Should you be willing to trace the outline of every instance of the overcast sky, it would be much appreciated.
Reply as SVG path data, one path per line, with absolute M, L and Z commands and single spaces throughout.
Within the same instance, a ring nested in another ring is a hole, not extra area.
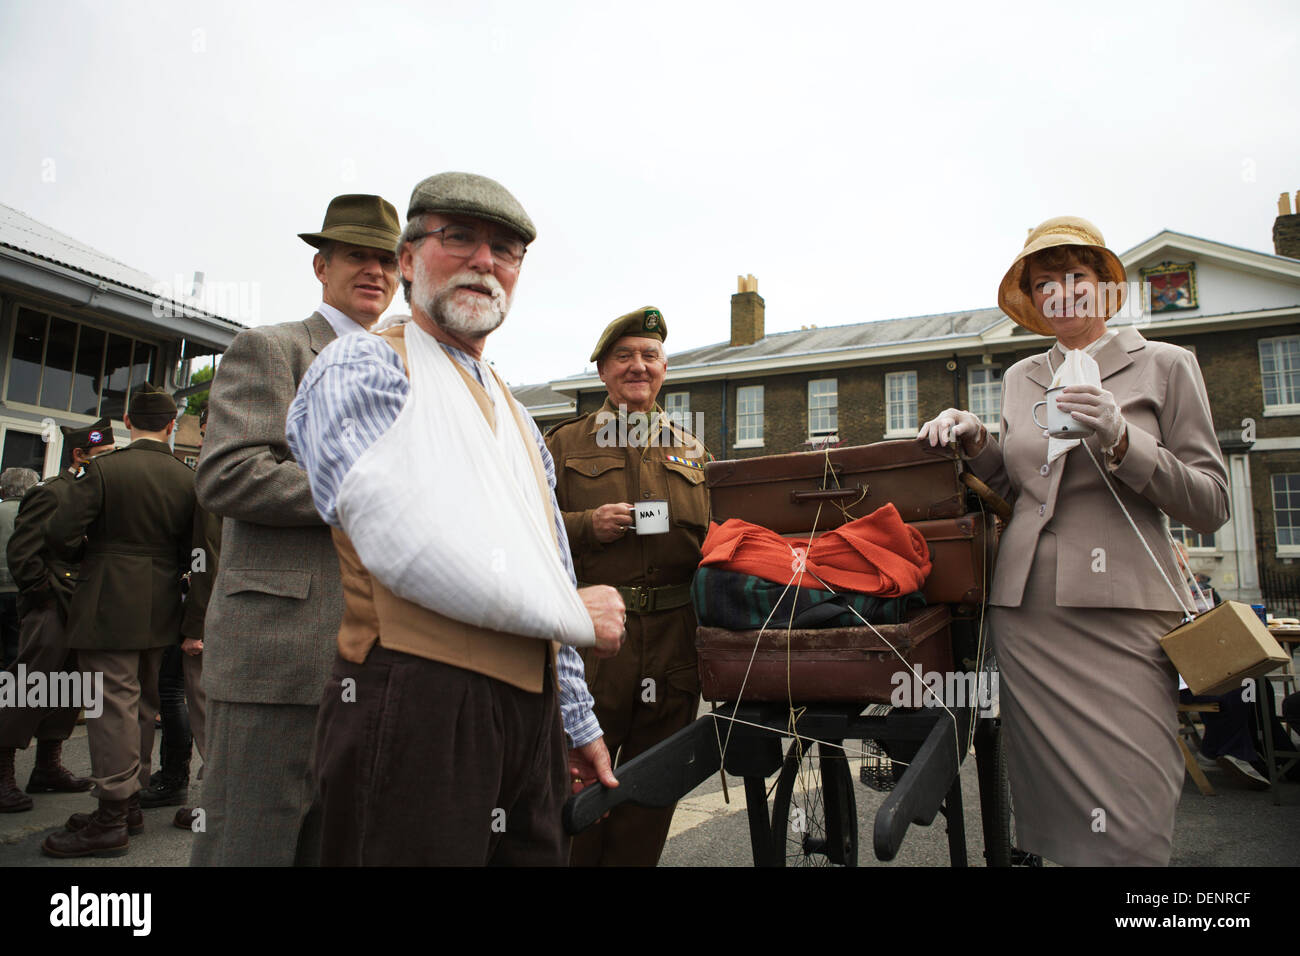
M 614 316 L 650 303 L 666 316 L 669 352 L 726 340 L 737 274 L 757 275 L 769 331 L 995 306 L 997 283 L 1030 226 L 1057 214 L 1089 217 L 1120 253 L 1165 227 L 1269 253 L 1278 192 L 1300 189 L 1300 4 L 1278 3 L 859 3 L 582 3 L 84 2 L 0 0 L 0 201 L 163 280 L 204 270 L 209 283 L 243 283 L 255 325 L 306 318 L 321 297 L 300 232 L 318 230 L 329 198 L 345 192 L 381 193 L 404 214 L 412 185 L 436 171 L 467 170 L 495 177 L 517 196 L 538 226 L 506 325 L 489 339 L 486 354 L 513 385 L 581 373 L 598 334 Z

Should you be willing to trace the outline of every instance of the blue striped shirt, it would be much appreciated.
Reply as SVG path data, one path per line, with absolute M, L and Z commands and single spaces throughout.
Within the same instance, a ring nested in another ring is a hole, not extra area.
M 394 349 L 373 334 L 341 336 L 329 344 L 310 365 L 288 412 L 286 431 L 289 447 L 309 476 L 314 503 L 326 523 L 338 527 L 337 505 L 340 486 L 354 463 L 396 420 L 410 393 L 409 383 L 401 360 Z M 557 661 L 559 700 L 564 726 L 574 747 L 589 743 L 603 734 L 593 712 L 593 699 L 586 685 L 582 661 L 573 647 L 561 645 Z M 571 581 L 576 582 L 567 535 L 554 493 L 556 480 L 553 460 L 535 423 L 528 417 L 534 440 L 541 455 L 550 489 L 560 554 Z M 443 349 L 485 387 L 487 372 L 480 361 L 457 349 L 443 344 Z

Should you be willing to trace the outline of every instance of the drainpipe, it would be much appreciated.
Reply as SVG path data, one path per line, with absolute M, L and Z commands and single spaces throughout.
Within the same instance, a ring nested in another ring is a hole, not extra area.
M 720 458 L 729 460 L 727 434 L 727 406 L 728 398 L 727 379 L 724 377 L 721 382 L 721 438 L 722 442 Z

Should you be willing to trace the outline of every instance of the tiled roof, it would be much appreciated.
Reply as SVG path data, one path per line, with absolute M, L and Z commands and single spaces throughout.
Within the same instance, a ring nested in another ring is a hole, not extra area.
M 151 296 L 162 283 L 151 275 L 131 267 L 4 204 L 0 204 L 0 245 L 76 271 Z M 211 316 L 242 328 L 243 326 L 226 317 L 207 312 L 188 303 L 176 301 L 176 305 L 184 307 L 186 311 Z
M 726 363 L 919 341 L 975 336 L 1006 319 L 1000 309 L 986 309 L 856 323 L 770 334 L 750 345 L 733 347 L 726 343 L 705 346 L 669 355 L 670 368 L 708 364 Z
M 515 398 L 526 408 L 530 409 L 554 404 L 565 405 L 571 405 L 573 400 L 568 396 L 554 391 L 545 383 L 512 387 L 511 391 Z

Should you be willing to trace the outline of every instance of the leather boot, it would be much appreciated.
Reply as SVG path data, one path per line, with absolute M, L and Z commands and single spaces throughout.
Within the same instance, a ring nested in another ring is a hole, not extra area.
M 140 803 L 143 808 L 153 808 L 165 806 L 178 806 L 184 803 L 188 794 L 188 767 L 186 776 L 180 779 L 173 779 L 163 772 L 153 774 L 150 779 L 150 785 L 139 792 Z
M 193 825 L 197 816 L 196 810 L 191 808 L 183 807 L 177 810 L 173 820 L 173 825 L 178 828 L 189 831 L 193 831 Z
M 91 856 L 117 856 L 126 853 L 129 847 L 129 840 L 127 822 L 128 800 L 101 800 L 97 810 L 90 814 L 85 826 L 76 830 L 67 829 L 56 831 L 48 836 L 42 844 L 42 850 L 46 855 L 58 858 L 69 858 Z
M 33 800 L 16 787 L 15 772 L 15 748 L 0 748 L 0 812 L 8 813 L 32 810 Z
M 62 792 L 66 793 L 85 792 L 91 788 L 93 782 L 87 777 L 76 777 L 61 764 L 62 740 L 38 740 L 36 760 L 26 788 L 27 793 L 47 793 Z
M 145 827 L 141 804 L 138 793 L 127 800 L 126 823 L 128 835 L 138 835 L 144 832 Z M 85 828 L 90 822 L 95 813 L 75 813 L 65 822 L 65 828 L 70 831 L 75 832 Z

